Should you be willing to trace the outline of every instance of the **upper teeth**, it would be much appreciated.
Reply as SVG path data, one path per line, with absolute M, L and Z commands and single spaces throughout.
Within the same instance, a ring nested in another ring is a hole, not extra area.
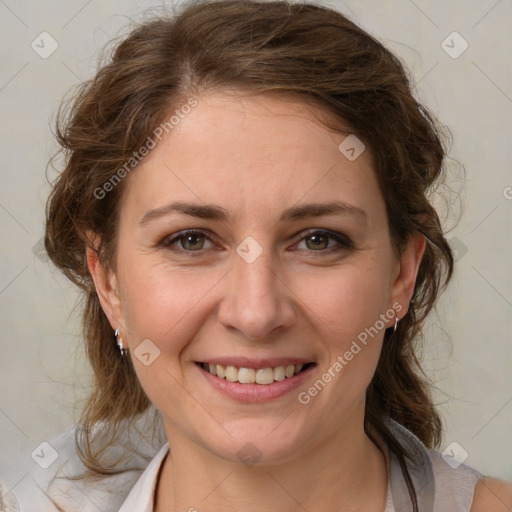
M 239 368 L 232 366 L 226 366 L 218 364 L 213 364 L 203 363 L 202 366 L 212 374 L 220 378 L 224 378 L 231 382 L 266 384 L 270 384 L 276 381 L 280 381 L 298 374 L 303 369 L 303 364 L 289 365 L 285 366 L 269 367 L 259 369 L 247 368 Z

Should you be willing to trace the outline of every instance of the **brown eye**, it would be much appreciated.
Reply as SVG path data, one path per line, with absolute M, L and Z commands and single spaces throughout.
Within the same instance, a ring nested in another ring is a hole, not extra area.
M 299 241 L 298 248 L 302 250 L 307 250 L 312 252 L 327 253 L 338 252 L 349 249 L 353 249 L 354 246 L 351 240 L 343 234 L 339 233 L 330 232 L 322 230 L 313 230 L 308 233 Z M 299 246 L 304 243 L 303 247 Z
M 189 250 L 198 250 L 203 248 L 204 244 L 204 236 L 200 234 L 190 234 L 180 237 L 180 244 L 182 249 Z
M 327 249 L 329 244 L 329 237 L 321 234 L 316 234 L 305 238 L 306 246 L 310 249 L 314 250 L 323 249 Z
M 168 237 L 162 241 L 162 246 L 171 250 L 187 252 L 198 252 L 204 249 L 208 249 L 212 247 L 209 237 L 205 234 L 199 231 L 185 231 L 172 236 Z M 204 245 L 208 242 L 210 243 L 210 247 Z

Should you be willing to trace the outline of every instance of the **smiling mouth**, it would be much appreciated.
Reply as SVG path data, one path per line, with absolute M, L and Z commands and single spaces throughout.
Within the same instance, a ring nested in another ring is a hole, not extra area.
M 313 362 L 304 364 L 292 364 L 284 366 L 268 367 L 255 369 L 251 368 L 238 367 L 227 365 L 214 364 L 202 362 L 195 363 L 203 370 L 221 379 L 224 379 L 230 382 L 237 382 L 243 384 L 255 384 L 268 385 L 291 378 L 305 371 L 310 367 L 316 365 Z

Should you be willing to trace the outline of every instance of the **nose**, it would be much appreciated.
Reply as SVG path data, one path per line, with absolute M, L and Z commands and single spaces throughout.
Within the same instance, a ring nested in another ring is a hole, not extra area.
M 249 263 L 237 255 L 234 256 L 235 262 L 224 283 L 225 291 L 218 315 L 220 323 L 226 328 L 251 341 L 264 341 L 269 339 L 278 332 L 292 325 L 296 320 L 296 313 L 293 304 L 293 294 L 280 277 L 277 265 L 273 264 L 271 256 L 265 250 L 256 260 Z

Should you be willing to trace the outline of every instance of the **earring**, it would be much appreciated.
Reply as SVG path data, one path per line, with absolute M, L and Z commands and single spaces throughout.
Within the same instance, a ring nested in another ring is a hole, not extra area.
M 398 323 L 398 318 L 395 311 L 394 312 L 395 318 L 395 322 L 393 332 L 394 333 L 396 332 Z
M 125 356 L 127 353 L 127 348 L 124 343 L 124 341 L 120 335 L 119 333 L 119 329 L 118 327 L 115 331 L 115 339 L 121 354 L 121 356 Z

